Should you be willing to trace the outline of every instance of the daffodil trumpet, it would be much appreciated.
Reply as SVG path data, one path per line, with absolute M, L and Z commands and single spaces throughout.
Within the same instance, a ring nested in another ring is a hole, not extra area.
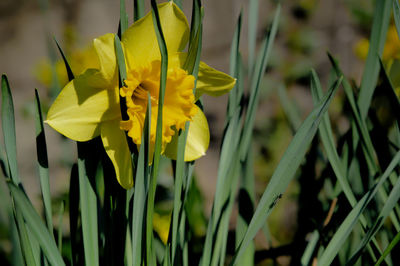
M 47 117 L 47 124 L 65 136 L 76 141 L 87 141 L 100 136 L 106 152 L 113 164 L 118 182 L 127 189 L 133 186 L 133 177 L 130 153 L 125 133 L 136 145 L 140 145 L 147 105 L 147 96 L 150 95 L 151 108 L 150 135 L 150 147 L 154 147 L 156 130 L 160 80 L 161 57 L 151 15 L 150 13 L 133 24 L 123 33 L 121 40 L 126 69 L 125 86 L 119 87 L 119 77 L 115 49 L 114 34 L 106 34 L 93 40 L 93 45 L 96 56 L 96 64 L 92 64 L 81 74 L 77 76 L 65 86 L 50 108 Z M 193 91 L 195 84 L 195 77 L 182 68 L 188 54 L 183 51 L 188 42 L 189 30 L 187 19 L 179 8 L 172 1 L 158 5 L 159 16 L 168 52 L 168 63 L 165 94 L 162 116 L 162 154 L 172 159 L 176 158 L 176 144 L 173 140 L 179 130 L 184 130 L 186 122 L 191 121 L 187 137 L 184 160 L 189 161 L 195 160 L 204 155 L 209 145 L 209 130 L 207 120 L 201 109 L 194 102 L 204 93 L 215 96 L 219 96 L 229 91 L 235 85 L 235 79 L 200 62 L 195 95 Z M 125 98 L 127 120 L 122 120 L 120 105 L 120 97 Z

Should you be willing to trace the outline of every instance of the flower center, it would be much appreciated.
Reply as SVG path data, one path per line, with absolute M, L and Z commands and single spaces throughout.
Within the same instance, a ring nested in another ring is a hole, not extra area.
M 147 98 L 149 94 L 151 101 L 151 115 L 150 144 L 154 145 L 155 141 L 158 108 L 160 73 L 160 61 L 157 60 L 148 65 L 129 70 L 127 74 L 127 78 L 125 82 L 126 86 L 120 89 L 120 95 L 126 99 L 127 111 L 129 120 L 120 122 L 120 128 L 128 132 L 128 136 L 131 137 L 135 144 L 140 145 L 148 101 Z M 195 108 L 193 91 L 195 78 L 182 69 L 178 67 L 176 68 L 169 68 L 167 74 L 167 79 L 163 109 L 162 146 L 164 150 L 166 144 L 170 142 L 177 130 L 183 129 L 186 122 L 191 120 L 196 113 L 197 109 Z

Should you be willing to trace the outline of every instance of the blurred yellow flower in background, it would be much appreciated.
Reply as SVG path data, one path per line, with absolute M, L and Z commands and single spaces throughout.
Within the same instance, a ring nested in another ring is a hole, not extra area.
M 391 24 L 388 29 L 387 36 L 382 57 L 382 61 L 387 62 L 393 59 L 400 59 L 400 42 L 395 25 Z M 363 38 L 357 42 L 354 48 L 354 51 L 357 56 L 361 59 L 365 60 L 367 58 L 369 46 L 369 40 L 365 38 Z
M 93 43 L 93 49 L 88 49 L 83 57 L 89 56 L 93 59 L 90 64 L 85 66 L 83 72 L 65 86 L 49 110 L 47 117 L 47 123 L 56 130 L 67 137 L 77 141 L 88 141 L 100 135 L 106 152 L 114 165 L 117 178 L 122 187 L 129 188 L 133 186 L 133 176 L 130 153 L 125 135 L 125 130 L 135 144 L 140 145 L 143 126 L 147 104 L 147 95 L 150 94 L 151 102 L 151 116 L 150 147 L 154 147 L 157 116 L 161 58 L 155 33 L 151 13 L 149 13 L 126 30 L 122 36 L 121 43 L 123 47 L 127 71 L 126 86 L 119 89 L 118 72 L 114 43 L 114 34 L 107 34 L 95 39 Z M 207 120 L 202 110 L 195 105 L 195 101 L 204 93 L 217 96 L 227 92 L 235 85 L 235 79 L 208 66 L 204 62 L 200 62 L 196 91 L 196 95 L 192 94 L 196 79 L 182 68 L 187 54 L 182 52 L 188 42 L 189 34 L 189 27 L 186 18 L 180 9 L 172 1 L 158 5 L 160 18 L 168 52 L 168 62 L 167 80 L 163 112 L 163 122 L 162 153 L 171 158 L 176 158 L 176 146 L 171 143 L 173 136 L 177 134 L 178 130 L 183 129 L 186 122 L 191 121 L 188 134 L 184 161 L 192 161 L 204 155 L 209 145 L 209 132 Z M 122 122 L 119 99 L 120 95 L 126 99 L 128 120 Z
M 73 50 L 68 59 L 71 67 L 74 71 L 74 75 L 79 75 L 83 73 L 86 69 L 91 68 L 95 68 L 97 65 L 97 55 L 93 45 L 81 50 L 77 49 Z M 51 62 L 47 59 L 43 59 L 34 67 L 34 75 L 37 80 L 41 83 L 48 88 L 52 86 L 55 82 L 52 71 L 52 67 Z M 63 87 L 68 83 L 68 78 L 63 60 L 56 60 L 54 68 L 55 66 L 56 77 L 59 84 Z
M 157 233 L 164 244 L 166 244 L 168 240 L 169 231 L 171 220 L 171 213 L 166 215 L 162 215 L 156 212 L 155 211 L 153 218 L 153 227 L 154 229 Z

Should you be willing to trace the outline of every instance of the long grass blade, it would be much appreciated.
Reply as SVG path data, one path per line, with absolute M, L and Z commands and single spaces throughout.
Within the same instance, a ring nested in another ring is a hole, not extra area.
M 289 183 L 293 178 L 297 169 L 300 165 L 305 154 L 319 126 L 319 124 L 325 112 L 326 112 L 334 94 L 341 83 L 342 78 L 339 78 L 330 89 L 327 94 L 308 116 L 301 126 L 289 145 L 277 167 L 268 185 L 261 198 L 258 206 L 253 217 L 252 218 L 248 229 L 239 247 L 236 251 L 232 263 L 234 265 L 243 254 L 247 247 L 260 229 L 261 229 L 271 211 L 278 201 L 286 189 Z
M 400 150 L 394 157 L 389 165 L 376 184 L 368 191 L 347 216 L 336 232 L 326 248 L 318 260 L 318 265 L 330 265 L 334 258 L 338 253 L 340 249 L 350 233 L 357 222 L 360 216 L 369 203 L 374 197 L 382 185 L 388 178 L 392 172 L 398 165 L 400 161 Z
M 322 143 L 324 146 L 329 162 L 342 189 L 347 199 L 353 208 L 357 203 L 357 201 L 348 181 L 347 176 L 348 170 L 345 165 L 340 159 L 335 146 L 333 134 L 331 127 L 330 120 L 328 114 L 325 114 L 321 122 L 319 130 L 319 134 L 321 138 Z M 315 105 L 322 99 L 323 95 L 322 88 L 318 77 L 315 71 L 313 69 L 311 72 L 311 88 L 313 99 Z M 363 227 L 362 232 L 368 225 L 366 218 L 361 214 L 360 221 Z M 368 248 L 371 255 L 374 254 L 370 246 L 368 244 Z M 377 243 L 375 239 L 373 239 L 374 244 L 378 247 Z
M 61 55 L 64 62 L 64 64 L 66 68 L 67 74 L 69 81 L 73 80 L 74 79 L 74 75 L 71 68 L 69 63 L 61 47 L 55 37 L 54 36 L 54 40 Z
M 301 124 L 301 119 L 298 108 L 294 105 L 294 104 L 289 98 L 287 94 L 285 86 L 282 85 L 278 87 L 278 93 L 282 107 L 288 119 L 290 125 L 294 133 L 298 129 Z
M 391 12 L 391 0 L 383 0 L 375 2 L 374 15 L 372 28 L 370 40 L 370 44 L 366 61 L 366 67 L 365 67 L 361 83 L 360 92 L 359 97 L 357 102 L 360 109 L 360 114 L 362 119 L 366 118 L 372 97 L 375 88 L 377 83 L 379 72 L 380 65 L 379 62 L 379 58 L 382 54 L 384 46 L 386 39 L 386 35 L 390 20 Z
M 351 107 L 353 117 L 354 117 L 356 127 L 359 135 L 359 139 L 360 139 L 363 146 L 365 158 L 366 158 L 370 173 L 373 177 L 379 170 L 378 167 L 375 163 L 374 157 L 375 153 L 373 145 L 365 121 L 362 117 L 360 111 L 356 102 L 354 94 L 350 84 L 348 80 L 345 77 L 343 80 L 343 87 L 347 98 Z M 333 68 L 336 73 L 337 77 L 344 75 L 340 68 L 337 61 L 328 53 L 328 56 L 332 64 Z M 357 143 L 356 139 L 354 144 L 356 147 Z
M 390 243 L 384 251 L 382 255 L 378 260 L 375 265 L 375 266 L 379 266 L 391 252 L 396 245 L 400 242 L 400 232 L 398 232 L 395 237 Z
M 60 207 L 58 215 L 58 232 L 57 239 L 58 249 L 60 253 L 61 255 L 62 253 L 62 247 L 63 229 L 63 224 L 64 206 L 64 201 L 62 201 Z
M 181 10 L 182 8 L 182 4 L 183 0 L 174 0 L 174 2 Z
M 22 253 L 25 262 L 27 266 L 34 265 L 38 265 L 37 260 L 38 255 L 35 252 L 32 245 L 26 225 L 24 221 L 24 218 L 22 214 L 22 212 L 18 207 L 14 209 L 15 223 L 16 224 Z
M 174 196 L 174 202 L 171 227 L 171 259 L 173 263 L 184 263 L 184 258 L 175 257 L 177 248 L 180 248 L 180 254 L 184 254 L 184 246 L 185 232 L 184 228 L 185 222 L 185 217 L 183 208 L 186 198 L 186 192 L 190 186 L 189 172 L 184 170 L 189 168 L 189 163 L 185 163 L 184 161 L 186 142 L 187 137 L 190 125 L 190 123 L 186 122 L 184 131 L 178 136 L 177 157 L 175 171 Z M 186 70 L 197 79 L 202 43 L 202 11 L 201 2 L 198 0 L 194 0 L 193 3 L 192 17 L 189 48 L 188 55 L 183 67 Z M 193 90 L 195 94 L 196 85 Z
M 311 259 L 320 237 L 319 233 L 316 229 L 312 234 L 311 238 L 308 243 L 304 252 L 301 258 L 301 265 L 310 265 L 310 261 Z
M 53 235 L 52 211 L 51 200 L 50 187 L 49 176 L 48 161 L 47 148 L 42 114 L 39 96 L 38 92 L 35 88 L 35 102 L 36 110 L 35 116 L 36 136 L 36 140 L 37 156 L 39 172 L 41 192 L 43 202 L 46 221 L 50 234 Z
M 238 19 L 233 38 L 231 45 L 230 56 L 230 75 L 234 77 L 238 78 L 238 74 L 240 69 L 239 67 L 240 53 L 239 49 L 240 43 L 240 39 L 242 23 L 242 10 L 239 15 Z M 237 82 L 234 87 L 229 94 L 228 109 L 228 117 L 232 116 L 240 100 L 237 94 L 239 94 L 231 92 L 233 91 L 237 92 L 239 90 L 236 90 L 236 86 L 239 86 L 239 82 L 241 82 L 241 80 L 237 80 Z
M 19 187 L 14 184 L 9 182 L 8 185 L 13 198 L 18 209 L 23 210 L 22 214 L 26 223 L 36 240 L 40 245 L 43 252 L 51 265 L 65 265 L 54 239 L 50 234 L 41 219 L 24 192 Z
M 213 241 L 219 231 L 219 227 L 223 214 L 227 209 L 229 202 L 229 194 L 233 180 L 229 174 L 230 170 L 232 170 L 232 166 L 239 161 L 235 160 L 237 153 L 235 153 L 239 144 L 240 133 L 239 129 L 239 116 L 237 111 L 237 115 L 232 118 L 228 124 L 223 138 L 217 177 L 217 182 L 216 191 L 209 223 L 208 226 L 202 257 L 202 265 L 210 265 L 215 249 Z
M 180 222 L 179 216 L 184 203 L 182 200 L 182 193 L 184 193 L 183 186 L 183 180 L 187 178 L 184 171 L 185 166 L 184 157 L 186 144 L 187 134 L 189 127 L 189 123 L 185 123 L 185 129 L 178 138 L 178 149 L 177 156 L 175 173 L 174 194 L 174 198 L 172 218 L 172 222 L 171 237 L 172 235 L 171 250 L 172 254 L 171 255 L 172 262 L 176 263 L 175 254 L 179 244 L 182 249 L 182 243 L 178 243 L 180 239 L 178 233 L 179 220 Z M 182 258 L 177 258 L 178 261 Z
M 249 53 L 248 60 L 248 68 L 250 69 L 250 73 L 252 73 L 252 69 L 254 69 L 254 62 L 256 46 L 257 32 L 258 17 L 259 7 L 259 0 L 250 0 L 249 4 L 248 23 L 248 55 Z
M 262 46 L 260 55 L 257 62 L 252 76 L 250 98 L 245 120 L 244 129 L 242 136 L 241 144 L 239 152 L 240 152 L 241 160 L 243 160 L 247 153 L 248 147 L 250 144 L 252 133 L 255 117 L 256 110 L 258 105 L 260 90 L 260 86 L 261 80 L 265 72 L 269 58 L 272 48 L 273 43 L 277 32 L 279 19 L 280 15 L 280 5 L 278 4 L 275 14 L 270 33 L 265 39 Z
M 8 175 L 14 183 L 14 184 L 19 185 L 21 183 L 18 171 L 17 159 L 16 140 L 15 121 L 13 100 L 11 91 L 7 76 L 3 74 L 1 80 L 2 104 L 1 109 L 1 113 L 2 127 L 5 146 L 6 155 L 8 163 L 9 174 Z
M 393 1 L 393 15 L 396 28 L 398 35 L 399 37 L 400 35 L 400 3 L 398 1 L 394 0 Z
M 236 232 L 236 238 L 235 249 L 240 245 L 240 241 L 244 236 L 247 230 L 254 212 L 255 200 L 254 167 L 254 163 L 252 146 L 250 146 L 246 160 L 242 163 L 241 168 L 242 176 L 241 181 L 241 185 L 239 189 L 238 198 L 238 210 L 239 214 L 237 219 Z M 251 265 L 254 263 L 255 249 L 254 243 L 250 243 L 243 255 L 238 261 L 238 265 Z
M 149 261 L 153 256 L 153 216 L 155 195 L 159 170 L 162 140 L 162 128 L 163 122 L 162 117 L 167 75 L 168 65 L 168 53 L 165 39 L 163 33 L 160 19 L 156 1 L 152 0 L 151 1 L 153 24 L 161 56 L 161 67 L 159 92 L 158 107 L 156 130 L 156 137 L 154 151 L 153 162 L 151 170 L 149 185 L 149 192 L 147 204 L 146 237 L 146 242 L 147 252 L 146 256 Z
M 135 181 L 132 217 L 133 221 L 132 232 L 132 251 L 133 265 L 138 266 L 142 265 L 142 263 L 145 245 L 143 240 L 145 236 L 144 232 L 146 232 L 145 228 L 147 227 L 146 222 L 146 202 L 149 186 L 149 146 L 150 136 L 151 114 L 151 101 L 149 95 L 145 121 L 143 131 L 137 166 L 136 177 Z M 150 256 L 145 259 L 149 260 Z
M 144 0 L 135 0 L 133 1 L 134 11 L 134 21 L 136 21 L 143 17 L 145 12 Z
M 362 254 L 362 252 L 365 247 L 371 240 L 378 231 L 383 225 L 386 219 L 392 211 L 398 201 L 400 197 L 400 178 L 398 178 L 396 183 L 392 190 L 379 215 L 372 226 L 368 231 L 364 237 L 354 253 L 350 259 L 346 264 L 349 265 L 354 265 L 359 258 Z
M 125 4 L 125 0 L 120 0 L 120 31 L 121 37 L 122 35 L 128 27 L 128 16 L 126 10 Z
M 86 265 L 92 265 L 94 266 L 99 265 L 98 234 L 97 211 L 97 202 L 96 193 L 90 181 L 89 180 L 92 176 L 87 167 L 91 158 L 90 152 L 86 143 L 78 143 L 78 164 L 79 186 L 79 193 L 81 212 L 81 217 L 83 238 L 85 261 Z

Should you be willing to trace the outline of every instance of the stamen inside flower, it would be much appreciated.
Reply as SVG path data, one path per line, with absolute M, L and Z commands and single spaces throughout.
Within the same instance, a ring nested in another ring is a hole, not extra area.
M 126 86 L 120 89 L 120 95 L 126 98 L 127 112 L 129 120 L 120 122 L 120 128 L 128 132 L 128 136 L 131 137 L 135 144 L 140 145 L 142 133 L 147 107 L 147 98 L 150 94 L 151 104 L 151 124 L 150 141 L 153 146 L 155 142 L 159 94 L 160 72 L 160 61 L 157 60 L 148 65 L 129 70 L 127 74 L 127 78 L 125 82 Z M 193 91 L 194 85 L 194 77 L 181 68 L 177 67 L 168 69 L 163 111 L 163 127 L 162 148 L 164 149 L 166 144 L 170 142 L 177 130 L 183 129 L 186 122 L 191 121 L 192 117 L 196 114 L 197 108 L 195 108 Z

